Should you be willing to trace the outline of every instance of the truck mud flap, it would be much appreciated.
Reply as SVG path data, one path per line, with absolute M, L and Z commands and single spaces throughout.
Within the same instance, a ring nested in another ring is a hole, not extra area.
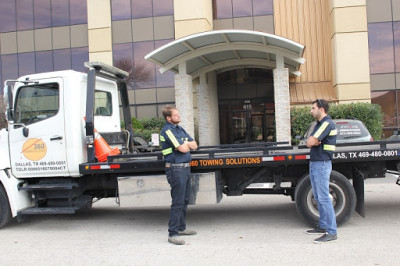
M 361 216 L 365 218 L 365 201 L 364 188 L 364 184 L 365 174 L 360 170 L 356 168 L 353 168 L 354 173 L 353 176 L 353 186 L 355 190 L 357 199 L 356 207 L 355 209 L 357 213 Z
M 170 187 L 167 181 L 165 174 L 160 175 L 125 176 L 118 178 L 118 189 L 120 205 L 122 207 L 162 206 L 170 206 L 171 204 Z M 191 188 L 190 205 L 209 204 L 213 204 L 217 203 L 221 200 L 222 196 L 221 190 L 217 184 L 218 181 L 219 171 L 214 172 L 202 173 L 192 173 L 190 178 Z

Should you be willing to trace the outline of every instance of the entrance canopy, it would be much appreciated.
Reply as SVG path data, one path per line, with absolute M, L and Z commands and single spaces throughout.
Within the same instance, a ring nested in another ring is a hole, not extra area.
M 299 67 L 306 61 L 302 57 L 304 49 L 303 45 L 282 37 L 271 34 L 261 32 L 244 30 L 220 30 L 199 33 L 179 39 L 165 45 L 146 55 L 145 59 L 154 63 L 161 67 L 160 72 L 163 73 L 170 70 L 176 73 L 182 72 L 182 69 L 186 72 L 180 74 L 188 74 L 195 78 L 202 74 L 215 70 L 224 71 L 245 67 L 264 68 L 272 69 L 278 66 L 288 68 L 290 74 L 300 76 Z M 180 71 L 180 65 L 184 66 Z

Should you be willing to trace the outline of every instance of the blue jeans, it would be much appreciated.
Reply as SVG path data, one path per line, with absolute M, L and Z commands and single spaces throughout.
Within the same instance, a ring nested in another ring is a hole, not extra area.
M 186 221 L 185 223 L 187 208 L 190 197 L 190 167 L 175 167 L 171 166 L 171 167 L 166 168 L 166 174 L 168 182 L 171 188 L 171 195 L 172 201 L 169 220 L 169 227 L 168 231 L 170 236 L 174 236 L 178 235 L 178 231 L 184 231 L 186 228 Z
M 330 176 L 332 169 L 332 161 L 311 161 L 309 170 L 313 193 L 314 197 L 318 204 L 319 216 L 319 227 L 322 229 L 326 229 L 329 234 L 337 234 L 337 228 L 335 212 L 333 206 L 330 196 L 329 190 Z

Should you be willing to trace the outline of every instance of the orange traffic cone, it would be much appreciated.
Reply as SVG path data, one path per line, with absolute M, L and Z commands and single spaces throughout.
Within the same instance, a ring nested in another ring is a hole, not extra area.
M 94 131 L 95 135 L 94 144 L 95 150 L 95 154 L 99 162 L 103 162 L 107 161 L 107 156 L 120 154 L 120 150 L 117 148 L 111 149 L 111 148 L 101 135 L 99 133 L 96 129 Z

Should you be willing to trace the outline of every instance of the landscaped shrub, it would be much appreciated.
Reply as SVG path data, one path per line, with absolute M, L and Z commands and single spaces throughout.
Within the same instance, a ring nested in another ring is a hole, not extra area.
M 292 107 L 290 117 L 291 115 L 291 130 L 292 142 L 296 144 L 300 141 L 295 139 L 296 136 L 302 136 L 306 131 L 311 122 L 315 120 L 310 113 L 310 107 Z
M 144 129 L 144 127 L 142 123 L 140 122 L 142 121 L 140 121 L 134 117 L 132 117 L 132 127 L 134 131 L 138 129 Z
M 134 134 L 137 134 L 143 137 L 146 141 L 150 141 L 151 139 L 151 134 L 155 134 L 155 133 L 159 134 L 161 130 L 165 123 L 165 119 L 163 118 L 143 118 L 136 121 L 143 127 L 134 127 L 133 132 L 134 130 Z
M 161 130 L 165 123 L 165 119 L 163 118 L 144 118 L 139 120 L 145 129 L 157 129 Z M 157 133 L 159 133 L 158 131 Z

